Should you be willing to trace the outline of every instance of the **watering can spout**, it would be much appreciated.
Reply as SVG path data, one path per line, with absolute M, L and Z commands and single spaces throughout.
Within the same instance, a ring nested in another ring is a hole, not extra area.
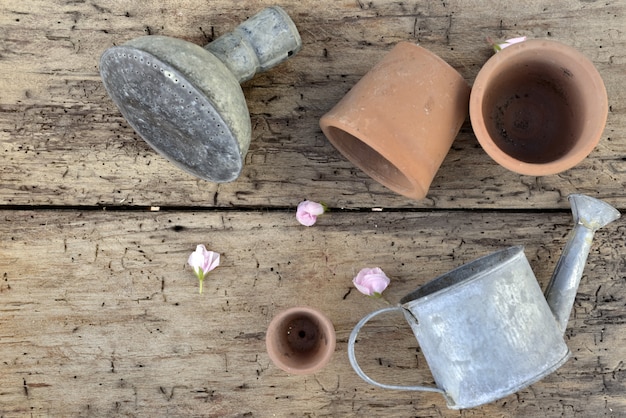
M 568 197 L 571 205 L 575 225 L 563 252 L 557 263 L 555 270 L 545 292 L 546 299 L 562 333 L 565 332 L 577 291 L 591 246 L 593 236 L 596 230 L 612 222 L 620 217 L 620 213 L 610 205 L 597 199 L 582 194 L 573 194 Z

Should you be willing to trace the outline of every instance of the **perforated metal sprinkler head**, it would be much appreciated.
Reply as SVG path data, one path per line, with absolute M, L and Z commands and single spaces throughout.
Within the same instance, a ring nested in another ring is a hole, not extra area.
M 107 92 L 128 122 L 150 146 L 178 167 L 200 178 L 219 183 L 233 181 L 240 175 L 251 138 L 251 120 L 240 83 L 286 60 L 301 48 L 302 42 L 294 23 L 282 8 L 274 6 L 263 10 L 240 25 L 233 31 L 223 35 L 203 48 L 183 40 L 161 36 L 144 36 L 105 50 L 100 61 L 100 73 Z

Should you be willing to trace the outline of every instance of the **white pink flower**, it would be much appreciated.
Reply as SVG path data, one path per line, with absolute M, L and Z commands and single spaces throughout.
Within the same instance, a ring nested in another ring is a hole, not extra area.
M 204 245 L 200 244 L 193 253 L 189 256 L 188 263 L 193 269 L 200 282 L 200 287 L 199 292 L 202 293 L 203 285 L 203 281 L 207 274 L 220 265 L 220 255 L 219 253 L 207 250 Z
M 300 224 L 307 226 L 311 226 L 315 224 L 318 216 L 323 214 L 325 212 L 325 208 L 322 204 L 308 200 L 304 200 L 298 204 L 296 215 L 296 217 Z
M 357 289 L 362 293 L 369 296 L 380 297 L 382 293 L 390 283 L 390 279 L 386 275 L 380 268 L 376 267 L 374 268 L 364 268 L 353 278 L 353 283 Z

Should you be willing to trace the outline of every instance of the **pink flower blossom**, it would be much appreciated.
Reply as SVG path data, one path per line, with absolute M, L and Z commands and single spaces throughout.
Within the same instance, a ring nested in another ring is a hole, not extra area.
M 220 254 L 212 251 L 207 251 L 204 245 L 198 245 L 195 251 L 189 256 L 188 263 L 193 269 L 200 282 L 200 287 L 199 292 L 202 293 L 203 287 L 203 281 L 207 274 L 220 265 Z
M 363 268 L 353 280 L 353 283 L 358 290 L 365 295 L 377 297 L 381 297 L 382 292 L 386 289 L 390 282 L 390 280 L 380 268 L 376 267 L 377 268 Z
M 322 204 L 312 201 L 306 200 L 299 203 L 297 208 L 296 217 L 300 224 L 307 226 L 311 226 L 315 224 L 317 220 L 317 216 L 321 215 L 325 212 L 325 208 Z
M 527 37 L 523 36 L 521 37 L 512 38 L 502 42 L 495 42 L 488 38 L 487 39 L 494 49 L 495 53 L 505 48 L 514 44 L 519 43 L 526 41 Z

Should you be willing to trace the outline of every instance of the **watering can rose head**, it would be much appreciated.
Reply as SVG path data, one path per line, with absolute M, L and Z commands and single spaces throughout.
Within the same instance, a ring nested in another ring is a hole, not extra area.
M 313 201 L 305 200 L 298 204 L 296 215 L 296 217 L 299 223 L 305 226 L 311 226 L 315 224 L 318 216 L 323 214 L 326 210 L 325 205 Z
M 202 293 L 203 281 L 207 274 L 220 265 L 220 254 L 216 252 L 208 251 L 203 244 L 197 246 L 196 250 L 189 256 L 188 263 L 193 269 L 200 282 L 200 288 L 199 292 Z
M 381 297 L 382 293 L 390 283 L 390 279 L 386 275 L 380 268 L 376 267 L 377 268 L 364 268 L 353 278 L 353 283 L 360 292 L 368 296 Z

